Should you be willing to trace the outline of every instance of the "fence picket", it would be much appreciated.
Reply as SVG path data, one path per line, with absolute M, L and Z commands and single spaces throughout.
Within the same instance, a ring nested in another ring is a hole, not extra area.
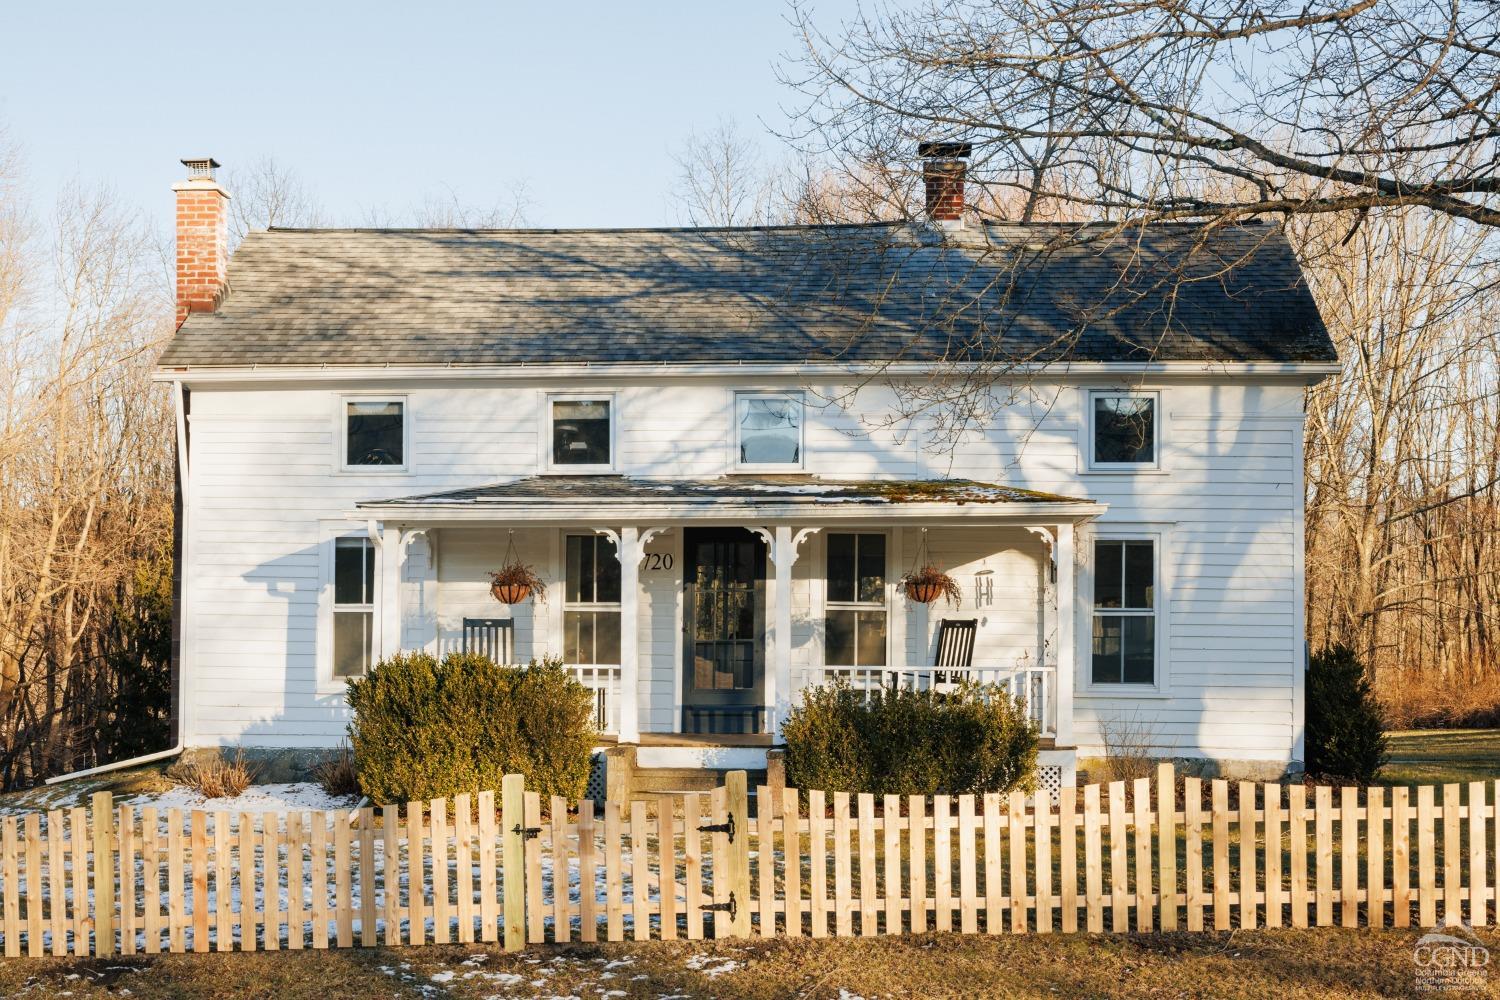
M 1281 784 L 1268 783 L 1263 786 L 1264 829 L 1265 875 L 1265 926 L 1279 929 L 1283 923 L 1283 907 L 1285 896 L 1283 885 L 1282 820 L 1283 813 Z
M 959 899 L 960 931 L 966 934 L 978 933 L 977 877 L 975 800 L 972 794 L 965 794 L 958 797 L 959 875 Z
M 93 826 L 93 853 L 91 861 L 94 878 L 94 920 L 95 954 L 99 957 L 109 957 L 115 955 L 115 878 L 116 866 L 114 856 L 114 810 L 112 793 L 105 791 L 94 793 L 91 799 L 91 818 Z M 205 911 L 203 921 L 203 945 L 195 950 L 208 951 L 206 908 L 200 901 L 197 906 Z M 206 896 L 198 896 L 197 900 L 203 900 Z
M 819 790 L 808 791 L 809 859 L 809 910 L 810 916 L 809 933 L 812 938 L 824 938 L 828 931 L 828 912 L 827 833 L 826 806 L 824 793 Z
M 1309 922 L 1306 786 L 1298 784 L 1288 788 L 1288 832 L 1289 844 L 1291 907 L 1291 927 L 1306 928 Z
M 1142 777 L 1135 780 L 1132 791 L 1134 803 L 1135 889 L 1136 931 L 1150 931 L 1153 927 L 1153 880 L 1152 876 L 1153 824 L 1151 809 L 1151 779 Z
M 451 939 L 452 906 L 450 900 L 449 881 L 449 838 L 447 818 L 447 801 L 443 798 L 435 798 L 429 802 L 429 827 L 432 893 L 433 940 L 435 944 L 447 944 Z
M 360 943 L 367 948 L 377 945 L 377 905 L 375 885 L 376 867 L 374 853 L 375 831 L 374 807 L 364 807 L 359 810 L 358 827 L 361 921 L 360 932 Z
M 1452 926 L 1462 923 L 1461 882 L 1462 848 L 1461 843 L 1460 786 L 1454 782 L 1443 785 L 1442 829 L 1443 833 L 1443 922 Z
M 1086 925 L 1090 933 L 1103 932 L 1102 846 L 1100 820 L 1100 787 L 1096 784 L 1090 784 L 1084 788 L 1085 862 L 1086 873 L 1085 894 L 1087 910 Z
M 908 798 L 908 889 L 911 932 L 915 934 L 925 933 L 928 926 L 928 905 L 926 871 L 927 863 L 927 831 L 928 827 L 924 796 L 913 795 Z M 809 794 L 818 796 L 821 802 L 821 793 L 815 792 Z
M 773 937 L 775 933 L 774 828 L 775 824 L 775 810 L 769 806 L 771 794 L 768 786 L 762 785 L 757 787 L 758 815 L 756 819 L 757 843 L 757 891 L 759 936 L 766 938 Z
M 460 793 L 454 797 L 453 823 L 455 868 L 454 873 L 454 893 L 457 922 L 457 941 L 462 944 L 474 943 L 475 938 L 474 871 L 476 851 L 474 840 L 474 817 L 472 800 L 468 793 Z
M 1341 790 L 1340 813 L 1340 831 L 1341 839 L 1340 862 L 1340 924 L 1345 927 L 1358 927 L 1359 887 L 1359 858 L 1358 789 L 1346 786 Z
M 749 838 L 744 831 L 749 831 L 748 818 L 748 792 L 745 771 L 731 771 L 726 777 L 724 786 L 726 807 L 732 827 L 740 832 L 729 841 L 727 854 L 730 889 L 733 898 L 744 901 L 731 916 L 731 933 L 737 937 L 747 937 L 750 931 L 751 913 L 748 905 L 750 894 Z
M 24 838 L 26 850 L 26 919 L 27 953 L 29 957 L 41 957 L 44 953 L 43 928 L 43 891 L 40 814 L 33 812 L 26 815 L 24 821 Z M 129 911 L 133 918 L 134 908 L 133 849 L 127 852 L 123 845 L 130 841 L 122 841 L 122 857 L 130 857 L 132 872 L 124 884 L 130 887 L 127 895 L 122 888 L 122 901 L 129 900 Z M 122 941 L 128 943 L 126 954 L 133 955 L 135 951 L 135 937 L 132 923 L 122 922 Z M 129 806 L 122 806 L 122 813 L 129 810 Z
M 622 888 L 623 876 L 621 840 L 622 836 L 621 804 L 613 799 L 605 802 L 605 825 L 604 829 L 606 873 L 606 937 L 608 941 L 617 942 L 623 940 L 623 907 Z M 716 879 L 715 886 L 723 884 Z
M 185 949 L 185 916 L 183 818 L 180 809 L 169 809 L 168 814 L 168 922 L 169 948 L 172 953 L 182 953 Z M 79 893 L 79 879 L 84 877 L 81 873 L 81 858 L 76 852 L 73 856 L 74 874 L 75 954 L 83 954 L 86 940 L 79 922 L 80 909 L 76 902 L 87 897 Z M 82 811 L 75 809 L 73 815 L 73 838 L 76 851 L 77 833 Z
M 727 788 L 721 784 L 710 793 L 710 824 L 720 828 L 713 831 L 710 841 L 712 899 L 716 908 L 729 903 L 730 879 L 723 876 L 722 866 L 727 858 L 728 836 L 721 828 L 728 821 Z M 730 933 L 731 925 L 729 915 L 721 909 L 715 908 L 712 926 L 715 938 L 725 937 Z
M 632 889 L 632 937 L 637 941 L 650 940 L 650 905 L 649 866 L 647 836 L 647 802 L 637 799 L 630 802 L 629 842 L 630 866 L 630 881 Z M 749 899 L 744 897 L 739 904 L 748 908 Z M 746 831 L 741 830 L 739 836 L 747 836 Z
M 1227 930 L 1230 926 L 1229 841 L 1229 822 L 1228 783 L 1221 779 L 1213 779 L 1211 788 L 1212 826 L 1212 854 L 1214 930 Z
M 382 855 L 384 875 L 382 882 L 382 892 L 384 927 L 384 944 L 388 947 L 401 945 L 401 892 L 399 879 L 401 852 L 401 841 L 399 807 L 393 803 L 382 806 Z
M 286 815 L 285 838 L 286 858 L 284 867 L 287 889 L 288 904 L 286 925 L 287 929 L 287 946 L 289 950 L 302 950 L 304 943 L 306 908 L 305 904 L 306 876 L 304 861 L 304 841 L 305 835 L 302 812 L 294 810 Z
M 1435 819 L 1434 802 L 1434 787 L 1421 785 L 1418 789 L 1418 898 L 1420 927 L 1433 927 L 1436 922 L 1435 856 L 1434 823 Z
M 882 805 L 884 862 L 884 933 L 899 934 L 902 928 L 901 853 L 900 823 L 901 819 L 901 801 L 898 795 L 886 794 Z M 790 914 L 797 893 L 793 880 L 792 860 L 796 857 L 795 838 L 794 834 L 787 844 L 788 870 L 788 884 L 786 894 Z M 792 928 L 789 920 L 788 936 L 796 936 L 798 931 Z
M 527 943 L 545 943 L 545 910 L 543 903 L 541 820 L 540 795 L 536 792 L 529 791 L 524 794 L 524 829 L 523 833 L 525 865 L 524 884 L 526 900 Z
M 493 790 L 480 791 L 476 801 L 480 896 L 480 940 L 485 943 L 493 943 L 498 940 L 499 902 L 497 895 L 497 840 L 495 804 Z
M 310 814 L 310 881 L 312 904 L 311 920 L 312 934 L 311 942 L 314 949 L 323 950 L 328 947 L 329 913 L 327 853 L 328 819 L 330 814 L 316 810 Z
M 852 923 L 850 883 L 851 879 L 849 833 L 849 797 L 847 792 L 835 792 L 833 799 L 834 821 L 834 862 L 835 872 L 834 911 L 836 934 L 841 937 L 852 935 Z
M 503 937 L 505 951 L 520 950 L 526 943 L 525 913 L 526 909 L 525 886 L 526 845 L 525 830 L 525 797 L 524 778 L 520 775 L 506 775 L 502 780 L 502 811 L 501 826 L 502 848 Z
M 798 791 L 793 788 L 783 788 L 781 805 L 784 839 L 784 863 L 785 933 L 792 938 L 802 935 L 801 866 L 801 827 Z M 893 893 L 899 896 L 899 885 L 900 860 L 898 852 L 895 858 L 895 883 L 890 882 L 888 856 L 888 894 Z M 895 814 L 899 815 L 899 799 L 888 795 L 887 800 L 888 818 L 891 801 L 897 802 Z M 887 843 L 892 842 L 888 831 Z M 896 919 L 899 927 L 899 909 Z
M 861 935 L 876 935 L 878 928 L 878 917 L 876 888 L 877 876 L 875 861 L 874 794 L 862 793 L 857 798 L 858 814 L 858 828 L 857 832 L 860 898 Z
M 190 848 L 192 893 L 191 924 L 193 932 L 193 942 L 192 949 L 194 953 L 207 953 L 210 949 L 209 916 L 211 911 L 208 905 L 208 853 L 207 816 L 203 811 L 194 810 L 190 817 Z
M 1202 791 L 1201 778 L 1187 777 L 1184 782 L 1185 874 L 1185 921 L 1188 931 L 1202 931 L 1204 927 L 1204 909 L 1207 901 L 1204 893 Z
M 1061 929 L 1064 933 L 1076 933 L 1078 926 L 1077 789 L 1072 787 L 1059 790 L 1059 825 Z
M 934 929 L 940 932 L 952 931 L 953 904 L 952 893 L 950 799 L 946 794 L 933 797 L 933 871 L 935 910 Z
M 571 938 L 570 873 L 569 852 L 567 846 L 568 814 L 566 799 L 555 795 L 549 801 L 552 864 L 553 934 L 555 943 L 568 943 Z M 584 891 L 584 886 L 580 879 L 580 900 Z M 434 873 L 437 869 L 437 863 L 434 859 Z
M 1171 763 L 1161 763 L 1157 770 L 1158 852 L 1160 927 L 1164 932 L 1177 930 L 1179 901 L 1177 889 L 1175 773 Z
M 1334 887 L 1333 878 L 1332 789 L 1326 786 L 1319 786 L 1315 793 L 1315 851 L 1316 857 L 1315 926 L 1328 926 L 1332 924 Z
M 1009 794 L 1008 811 L 1010 882 L 1011 933 L 1022 933 L 1026 930 L 1028 919 L 1027 857 L 1025 827 L 1026 808 L 1024 793 L 1014 791 Z
M 246 812 L 240 814 L 237 858 L 240 890 L 238 917 L 241 951 L 256 951 L 257 935 L 256 880 L 255 874 L 256 858 L 254 823 L 252 815 Z M 148 952 L 150 939 L 154 934 L 148 929 Z M 151 925 L 148 912 L 147 926 Z
M 215 951 L 228 951 L 233 949 L 232 924 L 233 915 L 232 910 L 230 830 L 229 815 L 221 810 L 214 814 L 214 842 Z M 122 858 L 125 844 L 122 831 Z M 126 923 L 122 918 L 122 932 Z M 124 882 L 122 878 L 122 903 Z
M 583 799 L 580 803 L 577 823 L 578 837 L 579 902 L 580 940 L 586 943 L 597 942 L 596 850 L 595 845 L 595 805 L 592 799 Z
M 1253 782 L 1241 781 L 1238 786 L 1239 799 L 1238 854 L 1239 875 L 1238 880 L 1240 924 L 1242 929 L 1254 929 L 1257 923 L 1256 799 L 1256 786 Z
M 340 814 L 333 815 L 334 842 L 335 898 L 334 918 L 336 926 L 335 937 L 338 947 L 344 948 L 352 945 L 353 906 L 351 868 L 351 830 L 348 816 Z
M 0 865 L 3 869 L 3 928 L 5 957 L 19 957 L 21 953 L 21 931 L 19 877 L 19 864 L 20 842 L 17 816 L 7 814 L 0 823 Z
M 674 797 L 667 795 L 658 797 L 659 921 L 660 940 L 675 940 L 677 936 L 677 904 L 675 867 L 676 863 Z M 770 823 L 768 811 L 762 813 L 764 834 L 761 844 L 762 855 L 760 859 L 762 870 L 772 872 L 770 876 L 763 876 L 763 908 L 774 904 L 774 877 L 769 829 Z M 762 789 L 765 798 L 758 798 L 758 802 L 770 804 L 769 790 Z M 774 915 L 768 922 L 774 934 Z
M 1125 785 L 1123 781 L 1114 781 L 1108 785 L 1111 895 L 1111 930 L 1117 933 L 1128 931 L 1128 876 L 1127 831 L 1125 812 Z
M 1392 860 L 1392 927 L 1403 928 L 1410 926 L 1411 893 L 1410 888 L 1410 825 L 1409 790 L 1405 787 L 1392 788 L 1391 822 Z
M 700 794 L 693 792 L 683 795 L 684 835 L 684 905 L 686 921 L 686 936 L 688 940 L 701 940 L 704 935 L 702 877 L 702 847 Z M 580 872 L 584 868 L 581 861 Z
M 983 799 L 983 816 L 985 863 L 984 897 L 986 910 L 985 919 L 985 930 L 987 934 L 998 934 L 1004 930 L 1004 915 L 1007 898 L 1004 891 L 1004 871 L 1002 851 L 1000 795 L 996 793 L 986 793 Z
M 1039 933 L 1050 933 L 1053 928 L 1054 901 L 1052 892 L 1051 811 L 1050 793 L 1039 787 L 1034 794 L 1033 802 L 1035 871 L 1036 875 L 1036 928 Z
M 1468 869 L 1469 901 L 1469 922 L 1472 927 L 1480 927 L 1486 924 L 1489 893 L 1486 870 L 1486 856 L 1487 846 L 1485 830 L 1486 804 L 1485 784 L 1481 782 L 1470 782 L 1468 789 L 1469 846 Z
M 64 814 L 61 810 L 50 810 L 47 815 L 48 857 L 48 881 L 49 927 L 51 935 L 51 954 L 57 958 L 67 954 L 67 922 L 66 918 Z M 148 809 L 152 822 L 152 861 L 155 861 L 155 809 Z M 159 906 L 159 891 L 151 893 L 151 903 L 147 913 Z M 148 953 L 154 953 L 160 948 L 150 948 L 148 935 Z
M 407 875 L 407 941 L 413 945 L 426 944 L 425 861 L 424 836 L 424 805 L 420 802 L 407 802 L 406 807 L 406 863 L 405 868 Z
M 1366 791 L 1366 852 L 1367 864 L 1366 887 L 1366 909 L 1368 925 L 1373 928 L 1380 928 L 1384 922 L 1385 880 L 1384 876 L 1385 850 L 1384 788 L 1372 787 Z

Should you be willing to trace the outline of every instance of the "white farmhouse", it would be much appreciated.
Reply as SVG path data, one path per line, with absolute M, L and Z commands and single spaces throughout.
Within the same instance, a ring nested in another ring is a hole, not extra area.
M 1286 239 L 1271 225 L 1157 226 L 1078 244 L 1068 227 L 962 221 L 963 148 L 948 143 L 927 151 L 929 217 L 922 222 L 846 226 L 604 230 L 275 229 L 251 234 L 228 261 L 224 191 L 203 159 L 177 187 L 179 329 L 158 363 L 178 405 L 180 482 L 179 733 L 184 746 L 304 751 L 336 746 L 346 733 L 345 681 L 397 649 L 484 649 L 515 663 L 554 653 L 595 693 L 602 744 L 637 767 L 640 787 L 672 787 L 686 768 L 763 767 L 799 691 L 831 679 L 941 687 L 967 675 L 1021 693 L 1044 735 L 1046 779 L 1071 783 L 1077 763 L 1124 735 L 1161 757 L 1196 759 L 1221 772 L 1283 772 L 1303 759 L 1303 401 L 1305 388 L 1336 370 L 1336 355 Z M 487 576 L 514 557 L 547 580 L 546 599 L 500 604 Z M 962 590 L 957 604 L 909 600 L 900 578 L 925 562 L 943 567 Z M 981 422 L 954 429 L 927 403 L 938 388 L 950 398 L 992 382 Z

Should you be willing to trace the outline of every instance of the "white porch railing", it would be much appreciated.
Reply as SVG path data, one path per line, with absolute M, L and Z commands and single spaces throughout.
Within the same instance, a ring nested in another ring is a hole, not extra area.
M 828 667 L 810 673 L 812 683 L 827 683 L 842 678 L 856 691 L 870 692 L 891 685 L 918 691 L 953 691 L 965 680 L 984 685 L 994 685 L 1023 700 L 1029 719 L 1036 722 L 1042 735 L 1051 737 L 1056 733 L 1054 696 L 1055 670 L 1049 667 L 986 667 L 942 668 L 926 667 L 864 667 L 850 668 Z
M 619 732 L 620 684 L 620 667 L 616 665 L 587 665 L 565 664 L 564 668 L 590 692 L 595 706 L 595 725 L 601 733 L 614 734 Z

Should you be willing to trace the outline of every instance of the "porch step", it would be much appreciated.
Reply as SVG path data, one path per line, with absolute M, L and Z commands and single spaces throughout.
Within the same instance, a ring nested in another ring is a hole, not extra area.
M 635 769 L 631 777 L 631 796 L 636 797 L 659 794 L 694 792 L 706 793 L 723 784 L 728 769 L 700 768 L 693 767 L 673 768 L 648 767 Z M 766 782 L 766 771 L 762 769 L 746 772 L 752 796 L 756 785 Z

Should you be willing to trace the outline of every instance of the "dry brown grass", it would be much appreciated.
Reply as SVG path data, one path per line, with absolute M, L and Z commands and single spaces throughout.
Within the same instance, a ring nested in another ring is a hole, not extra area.
M 192 788 L 206 798 L 234 797 L 243 793 L 247 787 L 253 783 L 259 769 L 244 759 L 242 750 L 237 749 L 232 759 L 222 754 L 204 755 L 178 761 L 166 770 L 166 776 L 173 781 Z
M 651 943 L 560 947 L 536 946 L 508 955 L 493 945 L 115 958 L 99 961 L 9 959 L 0 964 L 0 996 L 52 997 L 66 992 L 81 1000 L 129 995 L 135 1000 L 261 997 L 282 1000 L 326 1000 L 337 997 L 464 998 L 616 995 L 655 1000 L 665 995 L 744 998 L 929 997 L 1084 997 L 1347 998 L 1414 994 L 1413 948 L 1421 931 L 1330 928 L 1200 934 L 969 936 L 934 934 L 892 938 Z M 1477 932 L 1492 949 L 1500 947 L 1491 929 Z
M 1387 729 L 1397 730 L 1448 728 L 1500 728 L 1500 673 L 1482 675 L 1479 679 L 1437 676 L 1433 671 L 1413 670 L 1383 671 L 1378 678 L 1377 694 Z
M 361 795 L 354 755 L 347 745 L 341 744 L 334 755 L 316 764 L 311 770 L 312 777 L 332 796 Z

